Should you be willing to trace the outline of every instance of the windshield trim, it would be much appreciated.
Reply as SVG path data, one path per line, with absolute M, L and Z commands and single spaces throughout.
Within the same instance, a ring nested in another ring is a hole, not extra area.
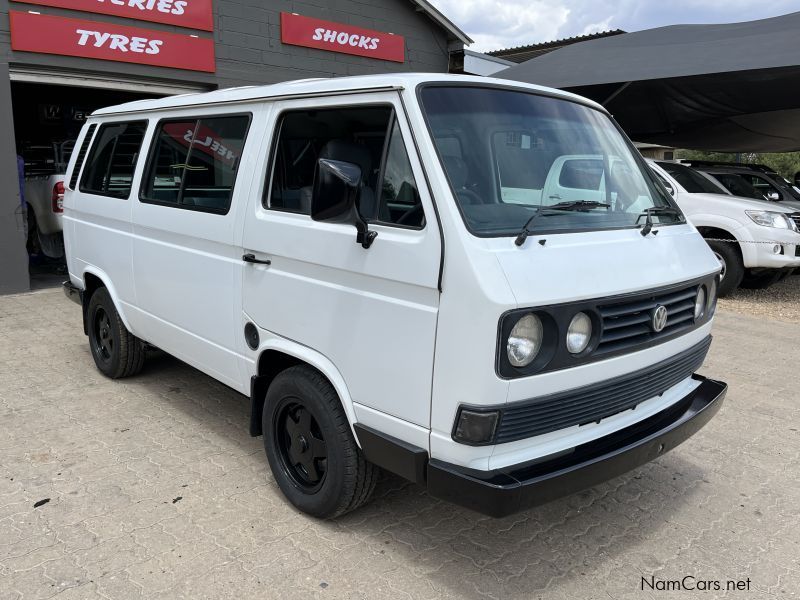
M 447 180 L 451 195 L 458 210 L 465 228 L 473 236 L 479 238 L 515 238 L 520 231 L 496 233 L 476 232 L 471 229 L 460 203 L 456 199 L 456 192 L 444 163 L 443 158 L 436 144 L 431 124 L 422 97 L 423 91 L 428 88 L 472 88 L 510 91 L 565 101 L 582 106 L 604 115 L 622 137 L 623 142 L 630 151 L 643 176 L 656 190 L 669 207 L 675 209 L 680 217 L 673 223 L 659 223 L 658 227 L 685 225 L 688 221 L 677 203 L 649 168 L 647 162 L 621 127 L 606 109 L 582 97 L 564 96 L 556 90 L 533 89 L 510 84 L 504 84 L 469 82 L 451 82 L 435 81 L 419 83 L 415 89 L 416 101 L 426 126 L 428 140 L 434 149 L 439 165 Z M 641 229 L 641 224 L 624 226 L 595 228 L 582 227 L 573 229 L 537 230 L 530 235 L 544 235 L 586 233 L 635 229 Z

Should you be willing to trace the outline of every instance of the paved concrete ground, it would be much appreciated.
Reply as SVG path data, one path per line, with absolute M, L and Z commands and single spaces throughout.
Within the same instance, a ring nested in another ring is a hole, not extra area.
M 731 598 L 783 598 L 800 596 L 800 397 L 797 361 L 800 326 L 724 312 L 718 315 L 715 344 L 703 371 L 731 384 L 725 407 L 704 430 L 677 450 L 630 474 L 569 498 L 503 520 L 492 520 L 429 498 L 421 489 L 394 478 L 384 478 L 371 505 L 336 522 L 319 522 L 301 515 L 284 502 L 268 470 L 259 440 L 247 436 L 248 400 L 164 354 L 150 359 L 142 375 L 119 383 L 102 378 L 95 369 L 80 325 L 79 310 L 55 289 L 0 299 L 0 599 L 27 598 L 249 598 L 305 597 L 328 598 L 712 598 L 723 593 L 642 590 L 642 577 L 653 578 L 655 588 L 690 574 L 700 580 L 750 580 L 750 591 L 729 592 Z

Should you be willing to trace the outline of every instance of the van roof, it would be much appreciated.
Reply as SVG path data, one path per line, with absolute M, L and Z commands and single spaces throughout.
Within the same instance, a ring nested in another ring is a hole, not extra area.
M 533 90 L 578 102 L 605 111 L 602 106 L 581 96 L 555 89 L 507 80 L 487 77 L 422 73 L 408 73 L 309 79 L 304 79 L 260 86 L 248 86 L 220 89 L 215 91 L 185 94 L 156 99 L 139 100 L 99 109 L 93 112 L 91 116 L 101 116 L 148 111 L 154 111 L 199 106 L 296 97 L 372 91 L 412 89 L 422 83 L 472 83 L 486 85 L 496 85 Z

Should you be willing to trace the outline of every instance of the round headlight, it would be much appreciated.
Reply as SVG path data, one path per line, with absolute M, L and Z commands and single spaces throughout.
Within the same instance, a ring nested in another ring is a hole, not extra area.
M 705 286 L 700 286 L 697 293 L 696 298 L 694 309 L 694 319 L 696 320 L 700 318 L 704 313 L 706 308 L 706 290 Z
M 566 339 L 566 343 L 568 351 L 573 354 L 578 354 L 584 351 L 588 346 L 590 342 L 592 333 L 592 322 L 590 317 L 584 312 L 578 312 L 572 319 L 568 328 Z
M 543 335 L 543 329 L 541 321 L 539 317 L 532 313 L 528 313 L 519 319 L 510 332 L 507 342 L 507 354 L 510 364 L 515 367 L 524 367 L 530 364 L 538 354 L 541 348 Z

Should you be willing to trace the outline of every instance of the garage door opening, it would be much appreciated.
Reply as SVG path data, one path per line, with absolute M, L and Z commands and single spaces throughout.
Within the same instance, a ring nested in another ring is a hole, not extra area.
M 11 85 L 15 136 L 23 198 L 20 210 L 27 220 L 27 246 L 32 289 L 61 284 L 66 272 L 61 224 L 64 174 L 76 139 L 87 116 L 98 108 L 146 98 L 160 97 L 149 90 L 146 94 L 128 91 L 13 81 Z

